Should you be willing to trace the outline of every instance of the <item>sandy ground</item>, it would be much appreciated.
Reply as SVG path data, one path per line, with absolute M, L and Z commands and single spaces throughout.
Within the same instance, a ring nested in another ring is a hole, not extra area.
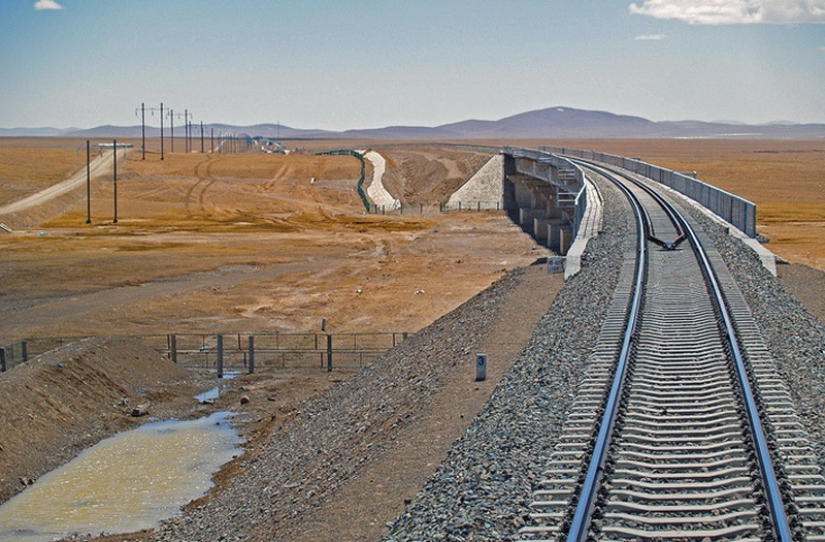
M 501 213 L 449 214 L 433 213 L 399 216 L 367 216 L 354 188 L 360 165 L 353 157 L 246 155 L 168 156 L 161 166 L 157 160 L 142 162 L 134 152 L 119 166 L 118 223 L 111 221 L 111 191 L 101 179 L 92 200 L 93 223 L 87 226 L 82 192 L 73 202 L 61 198 L 50 203 L 52 216 L 32 228 L 25 213 L 2 217 L 15 231 L 0 237 L 3 310 L 0 314 L 0 343 L 28 337 L 118 334 L 214 333 L 219 329 L 227 333 L 318 331 L 324 317 L 331 332 L 415 331 L 462 303 L 513 267 L 525 265 L 547 254 Z M 405 183 L 428 187 L 441 178 L 405 175 Z

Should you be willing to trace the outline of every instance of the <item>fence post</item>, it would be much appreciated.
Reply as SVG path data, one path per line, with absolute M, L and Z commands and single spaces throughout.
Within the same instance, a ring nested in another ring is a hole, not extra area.
M 327 372 L 331 372 L 333 367 L 332 350 L 332 337 L 331 333 L 326 335 L 327 341 Z
M 24 362 L 28 361 L 28 351 L 27 340 L 22 340 L 21 343 L 22 355 L 22 359 Z
M 170 357 L 173 363 L 177 363 L 177 358 L 176 337 L 175 333 L 169 336 L 169 341 Z
M 248 338 L 249 362 L 248 370 L 249 374 L 253 374 L 255 370 L 254 346 L 254 336 L 250 335 Z
M 217 378 L 223 378 L 223 335 L 218 334 L 217 337 Z
M 0 347 L 0 372 L 4 372 L 7 370 L 6 359 L 6 351 L 4 347 Z

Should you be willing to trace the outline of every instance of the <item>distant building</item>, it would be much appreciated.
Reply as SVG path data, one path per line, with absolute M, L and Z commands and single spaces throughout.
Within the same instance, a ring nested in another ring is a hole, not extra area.
M 97 146 L 98 148 L 105 149 L 113 148 L 116 145 L 113 143 L 98 143 Z M 116 146 L 118 148 L 133 148 L 133 144 L 127 143 L 117 143 Z

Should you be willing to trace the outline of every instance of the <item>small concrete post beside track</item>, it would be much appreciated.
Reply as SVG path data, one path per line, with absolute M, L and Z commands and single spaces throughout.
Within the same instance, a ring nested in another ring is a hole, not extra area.
M 476 375 L 475 379 L 477 382 L 486 380 L 487 364 L 487 354 L 480 353 L 476 355 Z
M 223 335 L 218 334 L 217 337 L 217 356 L 216 369 L 218 378 L 223 378 Z
M 549 274 L 559 274 L 564 272 L 564 266 L 565 258 L 560 256 L 547 257 L 547 270 Z

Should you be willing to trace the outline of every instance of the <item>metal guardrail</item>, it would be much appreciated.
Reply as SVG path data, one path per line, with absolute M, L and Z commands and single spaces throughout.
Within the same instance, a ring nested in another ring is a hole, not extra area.
M 675 190 L 699 203 L 721 218 L 738 228 L 750 237 L 756 238 L 756 204 L 703 182 L 690 176 L 634 159 L 594 151 L 545 146 L 539 149 L 546 152 L 601 162 L 620 167 L 658 182 Z
M 225 371 L 255 372 L 270 369 L 298 368 L 331 370 L 337 368 L 360 368 L 410 337 L 406 332 L 329 334 L 323 333 L 288 334 L 281 333 L 265 334 L 198 334 L 132 335 L 172 361 L 187 367 L 212 370 L 221 374 Z M 6 371 L 39 355 L 64 345 L 88 337 L 52 337 L 48 338 L 30 338 L 0 347 L 0 372 Z

